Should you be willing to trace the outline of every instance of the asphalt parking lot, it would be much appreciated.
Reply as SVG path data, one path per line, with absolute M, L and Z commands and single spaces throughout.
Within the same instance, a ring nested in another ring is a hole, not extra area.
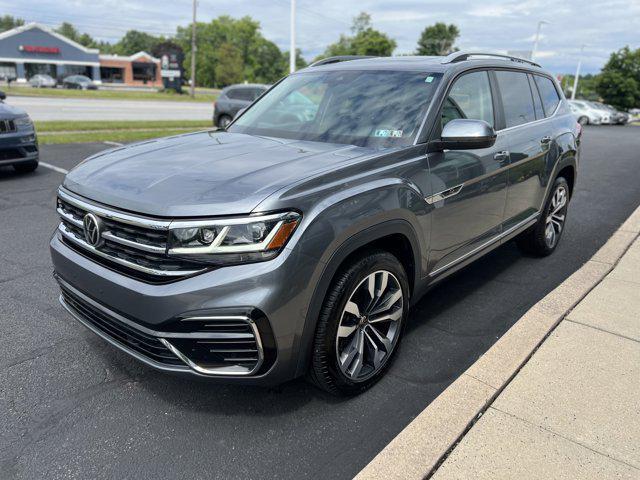
M 134 478 L 141 479 L 184 478 L 351 478 L 412 419 L 499 338 L 528 309 L 583 264 L 640 203 L 640 129 L 636 127 L 586 128 L 578 181 L 562 243 L 554 255 L 544 259 L 523 258 L 513 243 L 503 246 L 433 289 L 415 308 L 399 355 L 385 379 L 358 398 L 338 399 L 325 395 L 300 380 L 273 389 L 213 385 L 159 374 L 119 352 L 73 321 L 57 303 L 57 288 L 52 277 L 47 243 L 57 223 L 54 205 L 55 191 L 62 179 L 61 173 L 41 167 L 35 174 L 18 175 L 8 168 L 0 170 L 0 359 L 0 479 L 67 478 Z M 42 152 L 42 161 L 67 169 L 106 144 L 45 146 Z

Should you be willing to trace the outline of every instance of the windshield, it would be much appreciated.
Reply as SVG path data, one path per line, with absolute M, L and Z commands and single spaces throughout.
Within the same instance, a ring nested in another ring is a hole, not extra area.
M 413 143 L 442 74 L 418 72 L 366 71 L 327 71 L 295 74 L 288 77 L 278 84 L 229 127 L 229 132 L 234 132 L 294 139 L 382 148 L 409 145 Z

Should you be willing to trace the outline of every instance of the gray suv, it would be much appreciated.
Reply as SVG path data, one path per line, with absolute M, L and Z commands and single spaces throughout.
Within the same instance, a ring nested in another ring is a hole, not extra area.
M 214 105 L 213 116 L 213 125 L 222 128 L 226 128 L 240 111 L 247 107 L 264 93 L 268 89 L 268 85 L 256 84 L 239 84 L 227 87 L 222 90 Z
M 57 208 L 61 222 L 50 245 L 62 305 L 80 322 L 113 345 L 155 369 L 221 381 L 270 385 L 304 375 L 323 389 L 340 395 L 362 392 L 383 375 L 398 348 L 411 306 L 432 286 L 512 238 L 528 255 L 551 255 L 561 238 L 577 171 L 581 130 L 553 77 L 534 63 L 496 55 L 458 52 L 447 57 L 414 57 L 324 60 L 281 80 L 222 131 L 206 131 L 149 141 L 107 151 L 87 159 L 68 174 L 58 192 Z

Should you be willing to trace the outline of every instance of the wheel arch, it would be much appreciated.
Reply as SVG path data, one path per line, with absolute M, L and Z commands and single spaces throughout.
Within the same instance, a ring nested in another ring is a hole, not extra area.
M 411 297 L 420 285 L 421 254 L 418 238 L 414 228 L 408 221 L 399 219 L 386 221 L 363 230 L 344 241 L 335 251 L 326 264 L 314 290 L 305 318 L 298 348 L 298 362 L 296 370 L 296 376 L 303 375 L 308 368 L 313 340 L 319 314 L 332 281 L 344 265 L 357 255 L 368 249 L 379 249 L 387 251 L 397 257 L 405 269 L 409 283 Z

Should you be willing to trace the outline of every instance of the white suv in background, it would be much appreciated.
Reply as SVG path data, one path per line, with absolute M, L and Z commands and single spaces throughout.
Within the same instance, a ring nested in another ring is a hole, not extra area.
M 597 109 L 592 106 L 588 103 L 583 101 L 570 100 L 569 104 L 572 112 L 575 116 L 578 122 L 582 125 L 593 125 L 610 124 L 611 120 L 610 113 L 606 111 Z

